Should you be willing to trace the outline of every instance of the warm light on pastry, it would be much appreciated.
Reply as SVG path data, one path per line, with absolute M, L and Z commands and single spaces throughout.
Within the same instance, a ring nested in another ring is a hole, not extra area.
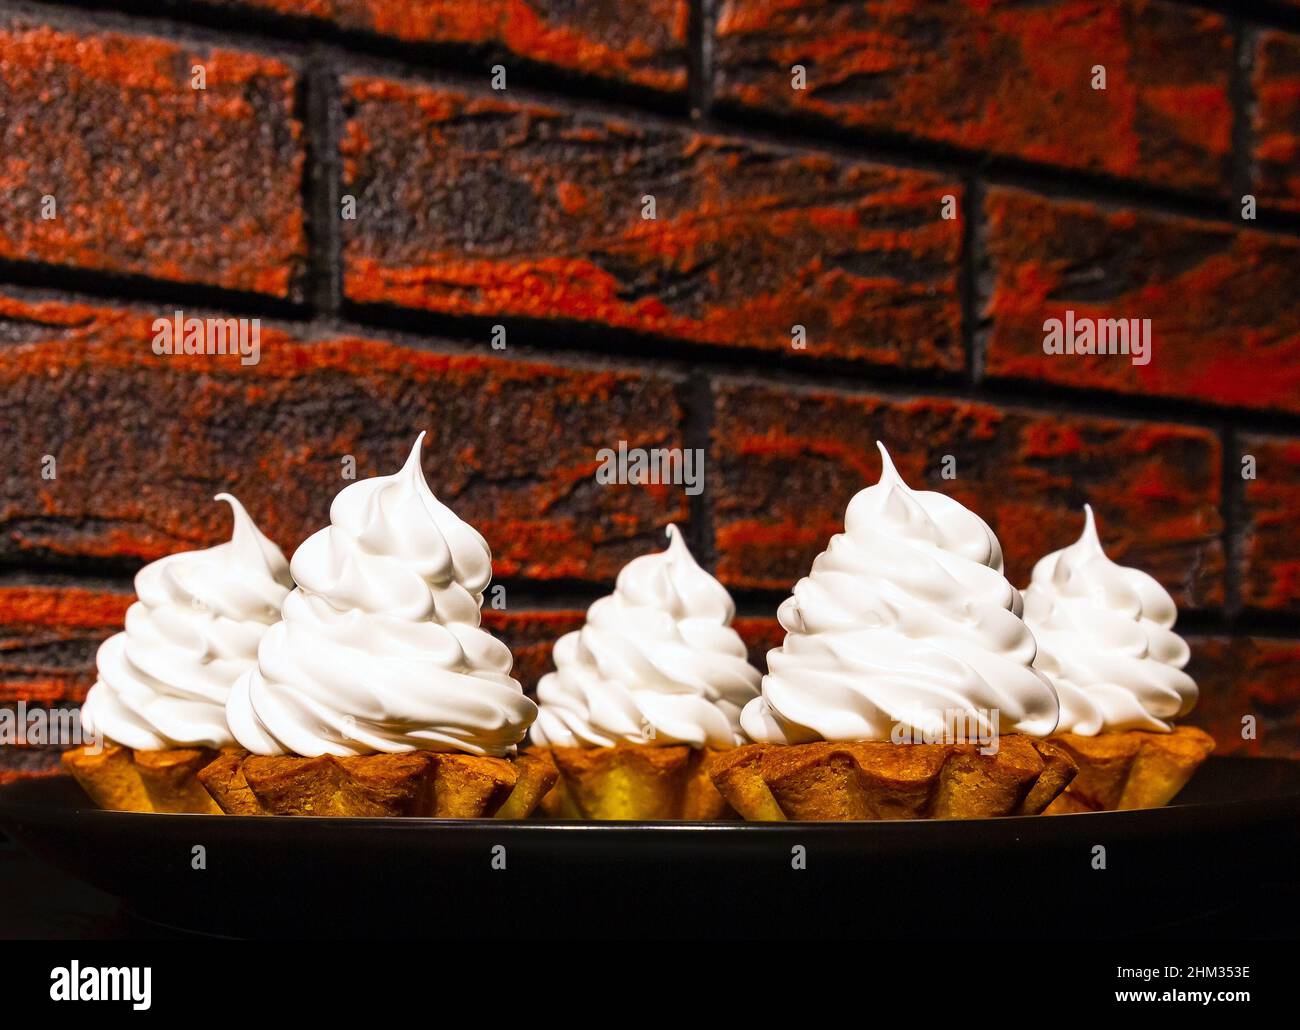
M 724 587 L 697 564 L 678 528 L 670 526 L 667 550 L 636 558 L 620 571 L 614 592 L 591 605 L 584 628 L 561 637 L 554 647 L 556 670 L 543 678 L 538 689 L 540 712 L 531 732 L 532 745 L 553 760 L 561 778 L 542 806 L 551 817 L 597 819 L 713 819 L 735 817 L 707 774 L 713 757 L 743 742 L 739 727 L 740 709 L 757 694 L 760 673 L 748 663 L 745 645 L 731 625 L 735 605 Z
M 134 811 L 214 813 L 220 811 L 194 776 L 221 748 L 234 744 L 224 712 L 232 684 L 255 663 L 258 646 L 269 626 L 279 620 L 280 605 L 292 584 L 283 554 L 259 530 L 234 496 L 219 494 L 230 506 L 235 520 L 231 540 L 208 549 L 171 554 L 142 568 L 134 580 L 138 599 L 127 612 L 124 631 L 107 639 L 97 653 L 98 678 L 82 708 L 82 725 L 87 738 L 103 737 L 104 748 L 89 746 L 64 752 L 63 764 L 100 808 Z
M 364 816 L 431 815 L 466 818 L 527 815 L 555 778 L 550 766 L 515 754 L 538 709 L 510 674 L 513 662 L 509 649 L 480 626 L 483 594 L 492 577 L 491 553 L 483 537 L 433 496 L 421 470 L 422 432 L 399 473 L 354 482 L 334 497 L 328 526 L 309 537 L 294 554 L 291 570 L 296 585 L 283 604 L 283 620 L 268 631 L 259 648 L 257 663 L 231 689 L 226 715 L 240 750 L 229 750 L 200 777 L 225 812 L 245 814 Z
M 1171 596 L 1147 573 L 1112 562 L 1102 548 L 1091 506 L 1085 506 L 1085 526 L 1077 542 L 1038 561 L 1025 592 L 1025 618 L 1039 643 L 1035 666 L 1050 677 L 1061 699 L 1061 720 L 1053 739 L 1069 752 L 1079 766 L 1079 777 L 1051 807 L 1049 813 L 1161 807 L 1171 800 L 1215 747 L 1212 737 L 1197 728 L 1174 726 L 1172 720 L 1189 714 L 1199 697 L 1196 684 L 1183 670 L 1191 655 L 1187 643 L 1172 630 L 1178 612 Z
M 882 472 L 879 483 L 861 491 L 848 504 L 844 533 L 835 536 L 777 613 L 787 633 L 782 647 L 770 652 L 761 695 L 744 709 L 740 723 L 753 744 L 715 762 L 713 782 L 747 820 L 804 819 L 964 818 L 1039 813 L 1073 777 L 1073 763 L 1062 749 L 1038 740 L 1056 728 L 1057 696 L 1044 676 L 1032 668 L 1035 643 L 1021 617 L 1021 596 L 1004 576 L 1001 546 L 985 521 L 943 494 L 908 488 L 881 444 Z

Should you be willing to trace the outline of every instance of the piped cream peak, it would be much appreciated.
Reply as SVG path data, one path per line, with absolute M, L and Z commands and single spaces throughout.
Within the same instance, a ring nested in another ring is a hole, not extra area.
M 269 542 L 259 531 L 241 502 L 230 493 L 223 492 L 214 496 L 213 501 L 225 501 L 231 508 L 233 520 L 233 526 L 231 534 L 231 543 L 235 554 L 265 556 Z M 283 557 L 279 556 L 279 561 L 283 565 Z M 277 549 L 274 554 L 280 555 Z
M 434 493 L 424 472 L 422 460 L 422 451 L 427 432 L 422 430 L 418 434 L 402 467 L 395 473 L 385 478 L 389 481 L 398 483 L 407 496 L 413 499 L 437 519 L 442 515 L 454 518 L 453 513 L 439 499 Z M 374 503 L 381 503 L 382 493 L 378 492 L 374 495 Z
M 1098 559 L 1107 564 L 1112 564 L 1101 543 L 1093 511 L 1089 504 L 1084 504 L 1085 523 L 1077 540 L 1059 553 L 1062 557 L 1071 556 L 1071 560 L 1063 560 L 1056 563 L 1051 579 L 1059 585 L 1064 585 L 1074 576 L 1081 567 L 1081 563 L 1094 559 Z
M 862 491 L 852 500 L 846 513 L 846 528 L 851 532 L 878 518 L 903 527 L 910 527 L 908 531 L 937 544 L 941 535 L 921 500 L 921 495 L 910 487 L 902 478 L 883 443 L 878 441 L 877 446 L 881 456 L 882 465 L 880 478 L 877 484 Z
M 1099 536 L 1093 510 L 1090 504 L 1084 504 L 1085 523 L 1077 544 L 1090 546 L 1100 552 L 1104 552 Z
M 880 480 L 882 484 L 888 481 L 893 485 L 908 488 L 898 472 L 883 442 L 877 440 L 877 447 L 880 453 L 882 461 L 882 468 Z
M 231 506 L 234 516 L 237 528 L 242 525 L 251 521 L 243 505 L 231 494 L 227 492 L 215 494 L 212 500 L 217 501 L 225 501 Z
M 416 438 L 406 461 L 402 469 L 404 473 L 418 473 L 423 480 L 423 473 L 421 461 L 422 447 L 427 431 L 420 431 Z
M 330 522 L 299 545 L 290 568 L 298 587 L 283 601 L 284 621 L 269 631 L 258 649 L 258 664 L 232 689 L 226 715 L 235 739 L 255 754 L 354 755 L 429 750 L 500 756 L 511 753 L 536 715 L 536 707 L 512 676 L 510 650 L 480 627 L 483 592 L 491 582 L 491 552 L 483 536 L 432 495 L 420 465 L 424 432 L 419 433 L 400 471 L 354 481 L 341 489 L 330 505 Z

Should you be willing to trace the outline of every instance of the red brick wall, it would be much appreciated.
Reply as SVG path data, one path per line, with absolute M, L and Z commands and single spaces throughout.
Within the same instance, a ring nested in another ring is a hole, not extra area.
M 774 608 L 841 522 L 845 501 L 879 472 L 873 442 L 883 438 L 911 481 L 954 494 L 994 524 L 1019 585 L 1039 554 L 1070 542 L 1090 501 L 1113 556 L 1153 572 L 1178 599 L 1204 697 L 1196 716 L 1227 752 L 1300 756 L 1300 10 L 1160 0 L 773 2 L 766 0 L 346 0 L 11 6 L 0 0 L 0 410 L 7 459 L 0 475 L 0 704 L 76 704 L 92 681 L 96 645 L 119 626 L 141 562 L 220 539 L 227 517 L 210 495 L 231 489 L 287 552 L 325 521 L 344 453 L 367 475 L 395 468 L 418 429 L 431 431 L 425 464 L 433 488 L 490 538 L 509 607 L 489 615 L 530 687 L 548 667 L 550 646 L 632 556 L 660 546 L 667 522 L 685 525 L 698 555 L 735 591 L 756 662 L 778 641 Z M 264 319 L 261 362 L 152 354 L 150 323 L 174 310 Z M 706 491 L 595 484 L 596 451 L 619 443 L 704 449 Z M 1152 319 L 1153 360 L 1045 356 L 1042 323 L 1070 308 L 1083 317 Z M 0 779 L 54 769 L 53 749 L 0 747 Z M 1242 717 L 1258 720 L 1258 739 L 1241 739 Z M 58 459 L 57 479 L 40 477 L 45 454 Z M 807 89 L 791 89 L 791 66 L 805 68 Z M 507 329 L 505 350 L 489 345 L 494 325 Z

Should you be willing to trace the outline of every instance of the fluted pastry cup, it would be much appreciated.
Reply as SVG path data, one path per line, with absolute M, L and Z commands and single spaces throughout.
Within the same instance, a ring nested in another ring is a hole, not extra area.
M 738 814 L 716 788 L 709 774 L 716 759 L 727 752 L 705 747 L 659 746 L 621 743 L 611 747 L 594 748 L 572 747 L 530 748 L 531 753 L 553 765 L 558 775 L 554 786 L 542 800 L 539 812 L 552 819 L 619 820 L 645 821 L 664 820 L 712 821 L 738 818 Z
M 531 730 L 532 750 L 554 764 L 559 780 L 540 806 L 547 817 L 594 820 L 731 820 L 738 817 L 714 786 L 708 773 L 715 758 L 745 740 L 739 726 L 740 709 L 757 695 L 761 673 L 749 663 L 745 644 L 733 626 L 734 602 L 725 588 L 696 562 L 681 532 L 669 525 L 667 550 L 638 556 L 621 569 L 613 592 L 590 605 L 585 626 L 558 639 L 552 652 L 556 668 L 538 686 L 539 715 Z
M 1047 809 L 1045 814 L 1053 814 L 1158 808 L 1170 803 L 1214 749 L 1214 739 L 1195 727 L 1179 726 L 1170 733 L 1139 731 L 1105 732 L 1092 736 L 1069 733 L 1053 735 L 1050 740 L 1069 754 L 1079 769 L 1077 777 Z
M 200 781 L 199 773 L 217 757 L 217 751 L 207 748 L 179 748 L 159 750 L 139 750 L 108 744 L 100 748 L 80 747 L 62 753 L 62 764 L 99 808 L 108 810 L 150 813 L 159 812 L 205 814 L 220 814 L 221 810 Z
M 239 749 L 226 750 L 198 776 L 224 813 L 235 815 L 479 818 L 518 819 L 527 817 L 556 780 L 555 770 L 548 761 L 525 753 L 512 759 L 425 751 L 345 757 L 258 756 Z
M 1044 811 L 1076 775 L 1076 765 L 1065 750 L 1050 742 L 1018 733 L 1001 737 L 995 754 L 983 754 L 978 744 L 896 744 L 884 742 L 779 744 L 752 744 L 721 755 L 712 763 L 711 776 L 721 795 L 748 821 L 854 821 L 900 819 L 963 819 L 1038 814 Z

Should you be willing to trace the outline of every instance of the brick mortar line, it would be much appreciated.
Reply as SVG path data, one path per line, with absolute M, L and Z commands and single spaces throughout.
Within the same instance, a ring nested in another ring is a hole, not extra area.
M 1244 594 L 1244 572 L 1242 538 L 1247 528 L 1244 488 L 1240 473 L 1241 448 L 1239 444 L 1240 432 L 1230 424 L 1221 431 L 1222 475 L 1220 507 L 1224 525 L 1222 535 L 1224 558 L 1224 609 L 1230 619 L 1240 617 L 1243 611 L 1242 598 Z
M 310 66 L 299 82 L 301 92 L 305 93 L 302 109 L 306 154 L 302 202 L 306 217 L 308 257 L 304 278 L 304 293 L 313 312 L 318 315 L 337 315 L 342 305 L 342 236 L 337 203 L 342 192 L 338 147 L 334 143 L 339 139 L 341 127 L 337 94 L 337 77 L 331 73 L 327 48 L 318 44 L 313 46 L 309 60 Z
M 929 397 L 969 401 L 1002 408 L 1047 409 L 1082 416 L 1142 422 L 1167 422 L 1214 432 L 1225 423 L 1240 431 L 1283 438 L 1300 436 L 1300 414 L 1276 410 L 1221 406 L 1188 398 L 1148 396 L 1010 378 L 985 379 L 977 383 L 955 374 L 825 359 L 803 361 L 785 352 L 693 343 L 589 325 L 578 327 L 577 334 L 565 324 L 533 326 L 525 319 L 495 317 L 437 319 L 437 328 L 429 328 L 417 311 L 401 310 L 400 326 L 389 319 L 375 318 L 369 310 L 346 309 L 342 317 L 292 317 L 198 303 L 198 312 L 260 315 L 297 334 L 297 342 L 307 346 L 339 337 L 361 337 L 390 345 L 435 353 L 469 355 L 579 369 L 597 367 L 662 375 L 673 380 L 702 376 L 759 386 L 834 393 L 846 397 L 868 395 L 900 400 Z M 0 288 L 22 299 L 150 311 L 150 305 L 186 304 L 186 298 L 145 299 L 53 289 L 5 279 L 0 265 Z M 532 344 L 512 344 L 510 357 L 486 351 L 486 332 L 473 337 L 467 331 L 479 323 L 514 325 L 512 336 L 532 339 Z M 619 338 L 618 352 L 611 350 L 606 339 Z
M 97 574 L 87 571 L 70 571 L 57 569 L 39 561 L 0 563 L 0 589 L 50 588 L 86 590 L 92 592 L 114 593 L 133 592 L 133 574 L 126 572 L 117 572 L 110 574 Z
M 716 571 L 717 564 L 716 541 L 713 530 L 713 491 L 711 487 L 712 443 L 714 416 L 713 385 L 711 377 L 707 373 L 688 378 L 684 388 L 685 405 L 682 429 L 683 445 L 688 449 L 697 449 L 704 455 L 703 470 L 703 489 L 698 495 L 688 498 L 690 525 L 689 539 L 695 559 L 707 570 Z
M 1238 198 L 1252 192 L 1255 142 L 1252 121 L 1253 107 L 1255 100 L 1253 86 L 1254 52 L 1257 36 L 1255 29 L 1234 18 L 1230 22 L 1233 39 L 1233 49 L 1229 96 L 1233 114 L 1232 135 L 1232 161 L 1231 172 L 1233 191 Z
M 1241 431 L 1283 437 L 1300 435 L 1300 413 L 1225 406 L 1186 398 L 1150 396 L 999 377 L 975 382 L 956 374 L 824 359 L 803 361 L 786 352 L 667 340 L 600 326 L 588 326 L 575 345 L 575 333 L 559 324 L 535 330 L 518 328 L 511 334 L 533 342 L 512 346 L 513 355 L 502 360 L 608 367 L 689 378 L 697 376 L 800 390 L 823 390 L 845 396 L 877 395 L 906 400 L 920 395 L 960 399 L 1003 407 L 1049 408 L 1077 415 L 1121 418 L 1133 421 L 1164 421 L 1212 431 L 1226 422 Z M 393 326 L 392 322 L 364 320 L 365 311 L 351 311 L 338 320 L 308 324 L 317 335 L 374 336 L 393 345 L 441 352 L 483 354 L 486 334 L 452 336 Z M 613 352 L 599 337 L 618 338 L 619 350 Z M 517 325 L 526 319 L 504 319 Z M 495 315 L 487 323 L 504 321 Z
M 570 82 L 561 75 L 554 80 L 528 77 L 524 89 L 512 93 L 540 103 L 567 103 L 573 112 L 634 119 L 639 116 L 663 127 L 716 132 L 748 142 L 822 154 L 850 161 L 876 163 L 957 176 L 980 173 L 994 185 L 1018 186 L 1048 195 L 1189 217 L 1241 228 L 1240 218 L 1233 218 L 1235 198 L 1167 189 L 1141 180 L 1114 177 L 983 151 L 971 151 L 900 134 L 860 132 L 832 124 L 818 124 L 804 116 L 716 107 L 710 100 L 708 113 L 697 120 L 655 104 L 639 102 L 604 80 Z M 152 17 L 98 4 L 94 1 L 55 4 L 37 0 L 0 0 L 0 13 L 11 12 L 37 18 L 52 11 L 63 27 L 73 28 L 89 17 L 106 20 L 99 28 L 128 32 L 146 30 L 175 41 L 230 46 L 301 62 L 313 43 L 335 44 L 334 53 L 355 59 L 354 67 L 334 67 L 337 75 L 366 74 L 414 81 L 428 85 L 488 92 L 481 79 L 469 80 L 470 62 L 415 63 L 391 52 L 393 48 L 349 46 L 348 33 L 310 33 L 296 37 L 235 32 L 198 21 Z M 1262 206 L 1252 229 L 1300 237 L 1300 214 Z
M 711 108 L 712 101 L 713 60 L 716 20 L 716 9 L 715 0 L 689 0 L 690 24 L 688 47 L 688 99 L 692 118 L 707 116 Z
M 982 313 L 985 306 L 980 284 L 980 271 L 987 259 L 984 209 L 984 188 L 978 178 L 972 175 L 963 180 L 962 236 L 959 278 L 959 288 L 963 345 L 966 351 L 966 377 L 976 387 L 983 381 L 985 369 L 986 336 L 982 329 Z
M 0 285 L 32 290 L 52 291 L 121 306 L 178 305 L 297 323 L 310 317 L 310 303 L 189 281 L 161 279 L 138 274 L 122 273 L 51 263 L 0 258 Z M 303 280 L 302 286 L 309 296 L 314 284 Z
M 1257 0 L 1168 0 L 1176 5 L 1190 9 L 1197 9 L 1218 14 L 1230 19 L 1237 18 L 1265 27 L 1300 32 L 1300 9 L 1283 4 Z

